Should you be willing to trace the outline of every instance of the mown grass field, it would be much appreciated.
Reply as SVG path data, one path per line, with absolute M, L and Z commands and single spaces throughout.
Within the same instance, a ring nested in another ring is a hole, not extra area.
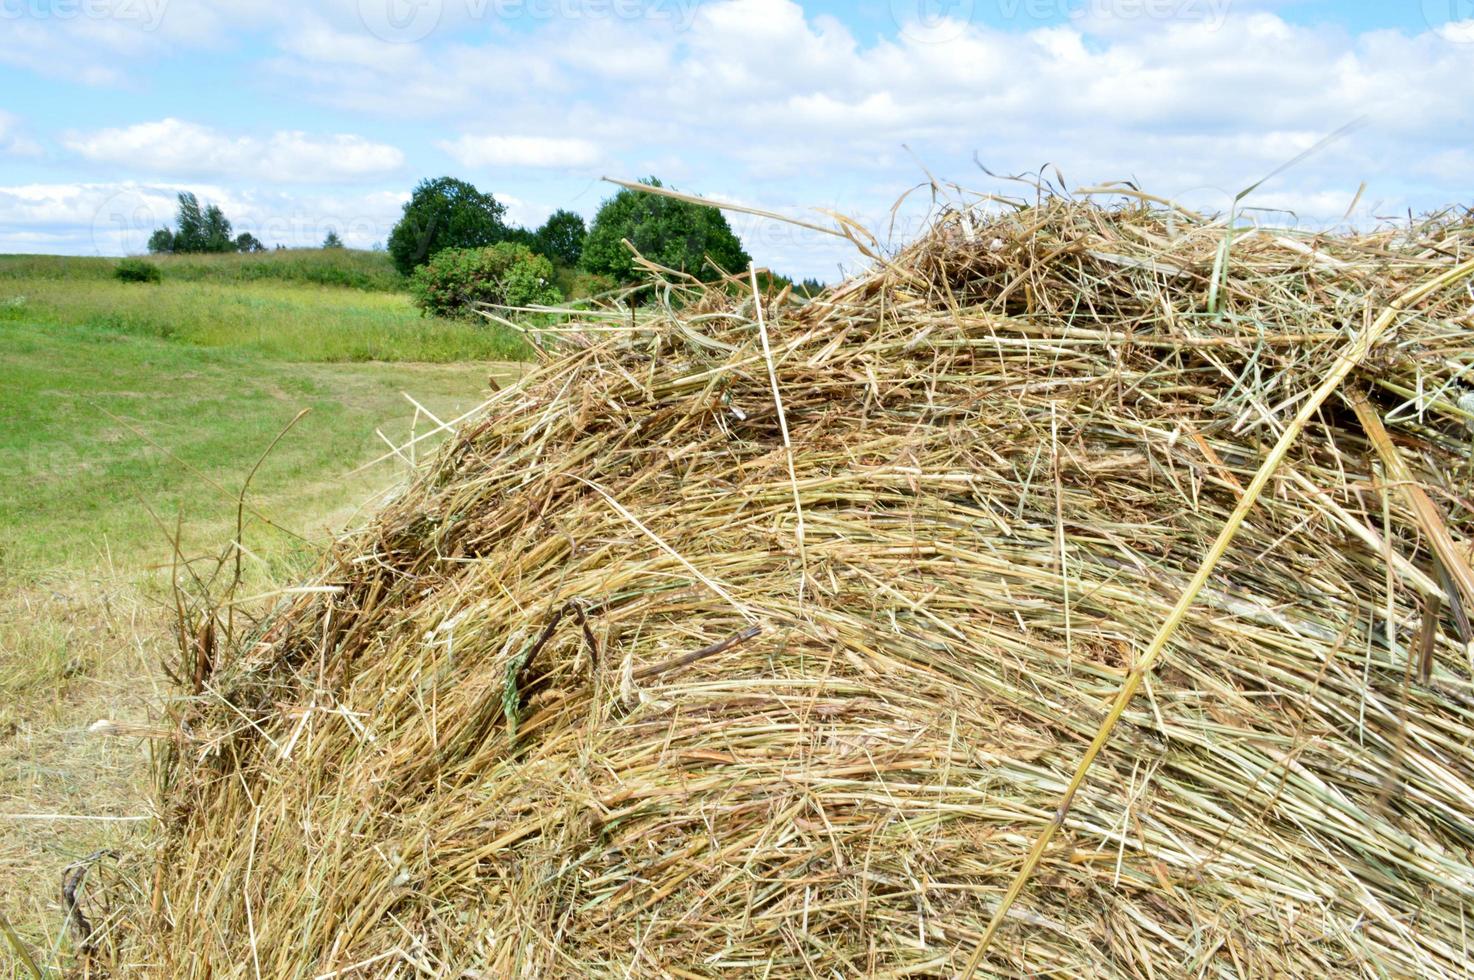
M 243 553 L 250 587 L 262 591 L 305 571 L 323 544 L 407 470 L 398 458 L 358 470 L 390 450 L 377 431 L 397 443 L 434 427 L 405 396 L 406 392 L 441 420 L 475 408 L 488 392 L 488 375 L 515 377 L 527 349 L 518 335 L 500 328 L 421 318 L 387 276 L 378 287 L 322 284 L 324 261 L 302 255 L 268 275 L 241 269 L 265 255 L 166 262 L 164 283 L 126 284 L 112 280 L 110 260 L 0 256 L 0 909 L 43 965 L 63 963 L 69 947 L 60 906 L 60 878 L 67 865 L 101 848 L 123 846 L 146 829 L 147 810 L 146 747 L 135 739 L 100 738 L 85 731 L 97 719 L 146 721 L 166 694 L 159 665 L 172 649 L 165 613 L 175 534 L 185 557 L 219 556 L 233 539 L 237 493 L 264 449 L 303 409 L 308 411 L 265 459 L 251 484 Z M 27 976 L 7 945 L 0 939 L 0 976 Z M 365 266 L 383 257 L 349 252 L 326 261 Z

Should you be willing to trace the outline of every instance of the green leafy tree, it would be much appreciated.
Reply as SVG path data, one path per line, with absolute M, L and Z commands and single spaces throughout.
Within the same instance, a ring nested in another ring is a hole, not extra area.
M 410 278 L 410 292 L 425 315 L 466 316 L 473 314 L 478 303 L 512 306 L 545 305 L 560 302 L 562 297 L 553 283 L 554 270 L 550 261 L 518 243 L 502 242 L 492 246 L 481 248 L 441 250 L 426 264 L 416 269 Z
M 532 230 L 519 226 L 512 226 L 507 228 L 505 235 L 501 240 L 524 246 L 532 251 L 536 251 L 536 235 Z
M 175 233 L 167 228 L 159 228 L 152 233 L 147 245 L 148 252 L 156 254 L 175 252 Z
M 718 268 L 731 272 L 746 268 L 750 259 L 718 208 L 625 189 L 603 203 L 585 239 L 581 260 L 583 270 L 609 276 L 622 284 L 637 282 L 642 277 L 624 240 L 628 240 L 646 259 L 709 281 L 719 277 Z M 651 187 L 664 186 L 653 177 L 643 181 Z
M 205 209 L 204 224 L 204 236 L 205 246 L 203 251 L 214 253 L 222 253 L 236 250 L 231 223 L 217 205 L 211 204 Z
M 321 246 L 324 249 L 343 249 L 345 246 L 335 229 L 330 229 L 327 234 Z
M 174 229 L 159 228 L 150 236 L 148 250 L 154 253 L 215 253 L 262 250 L 260 242 L 247 232 L 233 237 L 231 223 L 217 205 L 202 207 L 196 195 L 191 192 L 180 192 L 178 196 L 178 210 Z
M 404 207 L 402 216 L 389 237 L 388 248 L 394 263 L 401 273 L 407 275 L 434 255 L 447 248 L 475 248 L 493 245 L 508 238 L 509 230 L 504 220 L 505 207 L 490 194 L 482 193 L 469 183 L 450 177 L 421 181 Z
M 191 192 L 180 192 L 178 196 L 178 208 L 174 238 L 174 251 L 182 253 L 195 253 L 207 251 L 206 244 L 207 239 L 204 214 L 197 197 Z
M 584 220 L 579 214 L 560 208 L 553 213 L 535 233 L 534 250 L 559 264 L 569 267 L 575 267 L 579 264 L 587 231 Z

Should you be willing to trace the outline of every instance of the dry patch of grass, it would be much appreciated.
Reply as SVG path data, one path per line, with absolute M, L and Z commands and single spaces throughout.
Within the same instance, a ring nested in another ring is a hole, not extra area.
M 87 732 L 89 722 L 105 717 L 143 719 L 157 713 L 157 665 L 169 642 L 158 615 L 126 575 L 96 575 L 51 581 L 7 594 L 0 601 L 0 657 L 5 665 L 0 687 L 0 864 L 0 910 L 44 963 L 65 946 L 60 902 L 62 877 L 68 866 L 92 853 L 129 846 L 131 836 L 146 829 L 145 823 L 127 818 L 148 814 L 147 747 L 137 739 L 100 738 Z M 14 953 L 0 950 L 0 965 Z

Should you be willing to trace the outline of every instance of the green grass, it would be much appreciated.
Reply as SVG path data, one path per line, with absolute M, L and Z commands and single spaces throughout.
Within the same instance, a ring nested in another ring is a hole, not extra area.
M 498 324 L 422 317 L 404 293 L 363 291 L 285 282 L 184 282 L 168 277 L 160 284 L 125 283 L 109 278 L 50 278 L 34 275 L 0 277 L 0 322 L 30 322 L 60 327 L 83 326 L 90 330 L 170 341 L 189 345 L 250 351 L 280 360 L 326 362 L 396 361 L 450 362 L 527 359 L 530 350 L 523 336 Z
M 168 259 L 162 284 L 124 284 L 112 278 L 116 260 L 0 255 L 0 802 L 0 907 L 43 965 L 59 965 L 51 950 L 68 948 L 56 896 L 61 873 L 70 862 L 105 847 L 129 851 L 146 846 L 147 824 L 75 821 L 69 817 L 147 813 L 146 756 L 138 740 L 89 737 L 86 726 L 100 718 L 146 721 L 166 694 L 157 667 L 174 649 L 167 616 L 172 533 L 177 526 L 186 556 L 220 556 L 235 537 L 235 496 L 261 453 L 302 408 L 310 410 L 264 461 L 251 486 L 244 534 L 246 586 L 253 593 L 296 579 L 315 561 L 317 549 L 406 472 L 397 458 L 354 472 L 388 451 L 375 429 L 397 442 L 432 427 L 402 395 L 406 391 L 443 420 L 459 416 L 485 399 L 488 373 L 504 382 L 521 368 L 501 362 L 528 352 L 519 335 L 487 325 L 422 319 L 401 292 L 320 286 L 282 264 L 274 277 L 242 272 L 257 256 Z M 15 975 L 19 963 L 0 941 L 0 977 Z M 57 819 L 15 820 L 15 814 L 61 814 Z
M 93 563 L 108 555 L 159 554 L 165 539 L 148 510 L 171 522 L 176 514 L 218 528 L 234 512 L 231 496 L 260 452 L 301 408 L 311 410 L 265 462 L 253 485 L 253 497 L 267 514 L 291 527 L 299 514 L 320 512 L 348 494 L 338 476 L 387 450 L 373 430 L 381 427 L 402 439 L 415 410 L 400 393 L 407 391 L 435 412 L 454 415 L 473 407 L 486 393 L 485 365 L 367 364 L 293 364 L 265 359 L 248 349 L 210 350 L 106 330 L 31 323 L 0 323 L 0 416 L 8 421 L 0 430 L 0 570 L 37 571 Z M 386 465 L 378 477 L 393 476 Z
M 229 494 L 213 485 L 234 489 L 261 448 L 303 407 L 312 410 L 269 458 L 252 489 L 257 496 L 286 498 L 300 514 L 343 494 L 329 479 L 384 451 L 375 427 L 403 426 L 415 411 L 400 393 L 406 390 L 435 411 L 458 414 L 483 395 L 488 363 L 522 359 L 530 352 L 521 335 L 496 325 L 420 317 L 404 293 L 331 287 L 286 280 L 179 280 L 172 275 L 160 284 L 122 283 L 111 277 L 114 260 L 47 256 L 0 256 L 0 495 L 0 574 L 93 564 L 107 554 L 132 554 L 163 539 L 147 512 L 201 514 L 230 511 Z M 173 258 L 201 269 L 232 270 L 295 253 Z M 381 254 L 307 249 L 308 262 L 383 260 Z
M 149 256 L 148 260 L 158 265 L 166 278 L 174 281 L 231 283 L 274 282 L 347 287 L 373 291 L 402 291 L 405 283 L 386 253 L 351 249 L 290 249 L 245 254 L 241 253 Z M 37 255 L 0 255 L 0 279 L 102 280 L 110 278 L 119 260 L 110 258 Z

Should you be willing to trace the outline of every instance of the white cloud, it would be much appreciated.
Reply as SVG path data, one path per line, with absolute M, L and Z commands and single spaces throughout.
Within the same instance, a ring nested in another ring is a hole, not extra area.
M 41 157 L 44 151 L 42 145 L 24 133 L 20 118 L 0 109 L 0 156 L 25 157 Z
M 1215 207 L 1344 123 L 1363 115 L 1367 125 L 1273 180 L 1249 204 L 1294 209 L 1304 221 L 1336 220 L 1365 179 L 1364 216 L 1466 200 L 1472 104 L 1464 94 L 1474 57 L 1474 22 L 1356 33 L 1333 24 L 1300 25 L 1280 15 L 1294 0 L 997 0 L 1020 13 L 1009 31 L 959 19 L 922 31 L 883 24 L 880 36 L 860 35 L 789 0 L 664 0 L 657 6 L 690 12 L 690 20 L 589 15 L 502 22 L 497 3 L 435 0 L 440 26 L 418 43 L 390 43 L 359 20 L 360 0 L 324 0 L 307 11 L 287 0 L 175 0 L 151 34 L 121 23 L 8 23 L 0 59 L 95 82 L 125 81 L 163 52 L 269 41 L 251 84 L 403 130 L 408 161 L 395 148 L 348 137 L 225 134 L 172 119 L 74 137 L 72 149 L 101 165 L 145 179 L 198 178 L 226 185 L 265 213 L 311 215 L 337 206 L 310 196 L 263 197 L 265 185 L 382 177 L 390 187 L 450 165 L 495 168 L 497 196 L 591 209 L 606 188 L 581 183 L 593 168 L 632 177 L 655 172 L 686 189 L 800 211 L 813 204 L 887 225 L 891 201 L 929 171 L 967 186 L 1021 193 L 977 170 L 972 158 L 1003 174 L 1058 164 L 1072 185 L 1134 178 L 1152 191 Z M 755 259 L 793 272 L 830 274 L 842 246 L 744 224 Z M 419 137 L 422 128 L 452 135 L 437 145 Z
M 226 135 L 210 128 L 172 118 L 74 136 L 64 142 L 68 148 L 90 161 L 158 175 L 204 177 L 235 176 L 268 183 L 332 182 L 382 176 L 396 171 L 404 165 L 404 154 L 397 148 L 351 135 L 313 136 L 300 131 L 279 131 L 265 138 Z
M 306 246 L 320 244 L 328 230 L 335 230 L 350 247 L 366 247 L 385 240 L 409 194 L 392 190 L 352 194 L 307 194 L 289 191 L 242 190 L 211 184 L 182 185 L 158 182 L 124 182 L 116 183 L 41 183 L 0 186 L 0 252 L 23 250 L 26 244 L 44 239 L 53 243 L 47 250 L 78 254 L 122 255 L 143 252 L 152 230 L 173 223 L 179 191 L 195 192 L 203 203 L 219 204 L 236 231 L 249 231 L 269 245 Z
M 445 141 L 437 144 L 463 166 L 562 168 L 576 169 L 592 166 L 600 160 L 601 154 L 597 144 L 583 138 L 522 136 L 468 136 L 452 141 Z
M 1453 43 L 1466 44 L 1474 44 L 1474 18 L 1445 23 L 1437 28 L 1437 32 L 1445 39 Z

